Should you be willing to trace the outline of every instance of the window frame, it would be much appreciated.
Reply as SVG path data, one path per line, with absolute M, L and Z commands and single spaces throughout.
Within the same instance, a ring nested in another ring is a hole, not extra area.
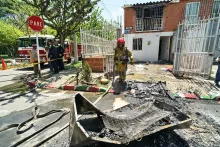
M 220 0 L 214 0 L 212 9 L 212 17 L 219 17 L 220 11 Z M 218 13 L 213 13 L 214 12 L 216 8 L 217 8 Z M 218 5 L 216 5 L 215 7 L 216 2 Z M 218 8 L 216 7 L 218 6 Z
M 143 16 L 143 8 L 142 7 L 138 7 L 137 9 L 136 7 L 136 16 L 137 20 L 138 18 L 142 18 Z
M 19 47 L 24 47 L 24 48 L 28 47 L 32 47 L 33 44 L 36 44 L 36 38 L 31 38 L 33 37 L 29 38 L 20 38 L 18 39 L 19 45 Z M 39 47 L 45 47 L 46 45 L 46 38 L 39 37 L 38 41 L 39 45 Z
M 135 37 L 134 39 L 133 37 L 132 46 L 132 50 L 135 51 L 142 51 L 143 49 L 142 50 L 143 46 L 143 38 L 139 38 Z M 135 46 L 136 46 L 136 49 L 134 49 L 134 40 L 136 40 L 136 42 L 137 42 Z M 138 41 L 141 40 L 141 45 L 139 45 L 140 42 Z M 140 47 L 140 48 L 139 49 L 139 47 Z
M 143 30 L 143 19 L 142 18 L 138 18 L 137 17 L 135 26 L 136 32 L 142 32 Z M 141 21 L 138 23 L 136 22 Z M 138 28 L 138 29 L 137 30 L 137 28 Z
M 135 30 L 136 32 L 151 31 L 161 31 L 163 27 L 163 18 L 164 12 L 163 14 L 164 8 L 164 6 L 157 6 L 151 5 L 153 6 L 149 6 L 141 8 L 136 8 L 136 20 L 135 25 L 136 29 Z M 148 17 L 146 11 L 149 11 L 150 13 Z M 159 14 L 161 15 L 158 15 Z
M 192 23 L 196 23 L 199 17 L 200 7 L 200 2 L 190 2 L 186 4 L 185 15 L 185 20 L 188 22 Z M 194 4 L 198 4 L 197 8 L 198 6 L 198 9 L 196 13 L 198 14 L 189 14 L 193 12 L 192 10 L 195 10 L 191 8 L 193 5 Z M 195 18 L 193 17 L 197 18 L 195 20 L 191 18 Z M 191 19 L 192 19 L 192 20 L 188 20 Z

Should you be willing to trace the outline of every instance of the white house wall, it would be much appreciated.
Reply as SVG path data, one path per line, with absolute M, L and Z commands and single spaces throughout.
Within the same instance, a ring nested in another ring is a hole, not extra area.
M 125 44 L 132 53 L 135 60 L 138 61 L 158 61 L 159 48 L 160 38 L 162 36 L 172 36 L 173 34 L 173 32 L 159 32 L 157 33 L 148 33 L 130 34 L 125 34 L 124 36 L 125 40 Z M 136 38 L 142 38 L 142 50 L 133 50 L 133 39 Z M 150 43 L 148 46 L 148 42 Z

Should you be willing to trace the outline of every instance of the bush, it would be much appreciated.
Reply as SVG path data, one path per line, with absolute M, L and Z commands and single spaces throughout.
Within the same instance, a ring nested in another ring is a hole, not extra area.
M 81 80 L 88 82 L 90 82 L 92 79 L 92 71 L 89 65 L 87 64 L 89 63 L 85 63 L 85 65 L 83 67 L 81 74 Z

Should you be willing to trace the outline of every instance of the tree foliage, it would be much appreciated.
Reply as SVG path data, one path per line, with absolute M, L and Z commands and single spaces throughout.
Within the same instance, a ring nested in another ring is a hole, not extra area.
M 27 18 L 32 15 L 36 15 L 40 13 L 39 12 L 36 8 L 34 8 L 28 5 L 23 1 L 19 0 L 0 0 L 0 9 L 2 10 L 0 13 L 0 19 L 15 26 L 18 29 L 22 31 L 27 35 L 33 33 L 28 27 L 27 24 Z
M 90 15 L 90 19 L 81 24 L 80 27 L 82 30 L 87 31 L 91 34 L 95 35 L 96 36 L 103 37 L 103 34 L 107 34 L 109 35 L 107 39 L 114 39 L 116 35 L 116 22 L 112 21 L 107 21 L 102 15 L 102 11 L 104 10 L 98 7 L 95 7 L 95 8 Z M 77 35 L 77 42 L 81 42 L 80 39 L 80 32 L 78 32 Z
M 89 15 L 88 14 L 92 12 L 94 6 L 96 5 L 99 0 L 22 0 L 24 1 L 29 5 L 39 10 L 41 15 L 45 21 L 45 25 L 46 25 L 57 31 L 57 35 L 61 38 L 61 43 L 68 36 L 70 36 L 77 32 L 80 24 L 89 19 Z
M 52 27 L 45 26 L 42 32 L 42 34 L 47 34 L 55 36 L 57 36 L 57 31 L 51 28 Z
M 13 26 L 2 21 L 0 21 L 0 29 L 1 27 L 0 32 L 0 54 L 7 54 L 12 57 L 16 57 L 15 56 L 17 52 L 17 48 L 16 41 L 19 37 L 23 35 L 23 32 L 17 29 Z
M 0 0 L 0 7 L 1 9 L 0 14 L 0 18 L 3 19 L 9 17 L 17 12 L 16 11 L 15 9 L 14 11 L 15 6 L 14 8 L 14 2 L 11 0 Z
M 102 9 L 101 9 L 98 7 L 96 7 L 92 12 L 90 15 L 90 19 L 89 19 L 83 23 L 82 23 L 80 27 L 85 30 L 101 30 L 105 21 L 105 20 L 101 13 L 102 13 Z

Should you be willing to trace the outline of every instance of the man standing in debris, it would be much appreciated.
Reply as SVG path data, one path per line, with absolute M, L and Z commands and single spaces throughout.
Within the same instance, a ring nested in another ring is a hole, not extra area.
M 59 44 L 57 43 L 59 43 L 59 39 L 55 39 L 54 46 L 57 50 L 57 65 L 59 69 L 59 71 L 60 71 L 64 70 L 64 66 L 63 59 L 64 51 L 63 47 Z
M 39 71 L 38 70 L 38 61 L 37 50 L 37 46 L 38 45 L 34 44 L 31 46 L 33 47 L 30 53 L 30 60 L 32 64 L 33 62 L 34 75 L 37 75 Z
M 56 62 L 57 58 L 57 50 L 54 46 L 52 40 L 51 40 L 49 49 L 48 56 L 50 63 L 51 63 L 55 74 L 59 73 L 57 63 L 56 64 L 57 60 Z
M 119 80 L 120 82 L 124 82 L 126 78 L 127 65 L 130 57 L 130 61 L 133 66 L 134 62 L 132 54 L 127 48 L 126 46 L 125 48 L 125 43 L 124 38 L 119 38 L 117 41 L 117 47 L 115 48 L 114 59 L 115 64 L 117 69 L 117 71 L 119 75 Z
M 216 61 L 218 62 L 218 68 L 216 74 L 215 81 L 215 85 L 220 88 L 219 81 L 220 83 L 220 57 L 217 57 Z

